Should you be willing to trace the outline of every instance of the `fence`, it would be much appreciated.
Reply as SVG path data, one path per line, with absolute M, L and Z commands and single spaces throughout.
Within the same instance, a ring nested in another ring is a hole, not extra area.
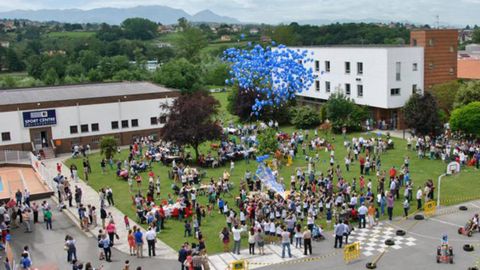
M 34 170 L 41 176 L 41 180 L 53 191 L 57 190 L 56 189 L 56 185 L 53 179 L 57 175 L 52 175 L 47 168 L 45 164 L 34 155 L 30 152 L 29 158 L 29 162 Z
M 30 158 L 31 152 L 27 151 L 7 150 L 0 150 L 0 164 L 10 163 L 11 164 L 30 164 Z

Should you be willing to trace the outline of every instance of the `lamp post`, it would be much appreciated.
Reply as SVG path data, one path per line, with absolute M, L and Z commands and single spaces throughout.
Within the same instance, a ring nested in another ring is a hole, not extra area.
M 441 174 L 438 178 L 438 183 L 437 187 L 438 185 L 437 201 L 437 207 L 441 206 L 440 205 L 441 184 L 441 180 L 445 175 L 446 177 L 447 173 L 445 173 Z

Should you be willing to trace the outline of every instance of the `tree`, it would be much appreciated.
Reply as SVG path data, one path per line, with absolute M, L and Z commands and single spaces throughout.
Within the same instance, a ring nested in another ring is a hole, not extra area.
M 59 83 L 59 77 L 57 73 L 54 68 L 50 68 L 45 72 L 44 73 L 42 77 L 45 84 L 50 85 L 54 85 Z
M 475 101 L 480 101 L 480 80 L 476 80 L 474 81 L 470 81 L 463 84 L 461 86 L 455 97 L 454 108 L 457 108 L 468 104 Z
M 477 138 L 480 137 L 480 102 L 473 102 L 466 105 L 458 108 L 453 111 L 450 120 L 450 127 L 455 131 L 460 131 L 466 134 L 471 134 L 472 136 Z
M 321 123 L 320 114 L 317 110 L 310 106 L 299 106 L 297 107 L 293 107 L 290 111 L 291 118 L 290 121 L 293 125 L 298 128 L 305 129 L 311 128 L 317 126 Z
M 275 28 L 275 29 L 273 33 L 272 38 L 276 43 L 292 46 L 299 45 L 299 36 L 295 33 L 293 28 L 289 25 L 280 25 Z
M 435 85 L 434 85 L 432 90 L 431 92 L 435 98 L 437 102 L 439 108 L 448 115 L 450 115 L 451 110 L 453 110 L 454 98 L 458 92 L 461 85 L 458 81 L 454 80 L 446 83 Z
M 18 56 L 16 51 L 11 48 L 9 48 L 6 52 L 6 57 L 7 68 L 11 71 L 13 72 L 20 71 L 24 70 L 25 66 Z
M 130 18 L 123 21 L 121 25 L 125 34 L 125 37 L 130 39 L 149 40 L 155 38 L 157 34 L 157 28 L 158 28 L 157 24 L 147 19 L 141 18 Z
M 78 62 L 82 65 L 85 72 L 87 72 L 91 69 L 97 67 L 99 62 L 99 56 L 95 51 L 91 50 L 83 50 L 79 52 Z
M 116 139 L 112 136 L 103 136 L 100 140 L 100 150 L 102 155 L 104 155 L 107 160 L 111 158 L 113 158 L 117 151 L 118 145 L 118 143 Z
M 198 28 L 188 26 L 183 32 L 179 33 L 179 36 L 175 39 L 174 43 L 175 49 L 176 47 L 178 57 L 182 57 L 188 59 L 194 63 L 201 61 L 199 56 L 201 49 L 205 48 L 208 44 L 207 40 L 205 36 L 202 31 Z
M 218 61 L 214 61 L 208 62 L 206 63 L 202 62 L 205 84 L 208 85 L 222 86 L 225 85 L 225 81 L 229 76 L 229 66 L 227 63 L 221 62 L 217 60 Z
M 165 141 L 172 142 L 180 146 L 190 145 L 195 151 L 197 160 L 199 156 L 198 148 L 202 142 L 218 139 L 222 136 L 222 129 L 220 125 L 214 121 L 214 116 L 218 113 L 218 109 L 220 105 L 217 100 L 204 91 L 198 91 L 184 94 L 179 97 L 170 105 L 166 104 L 161 106 L 164 110 L 168 111 L 167 116 L 167 122 L 163 128 L 160 136 Z
M 367 118 L 367 114 L 366 110 L 362 107 L 356 104 L 349 98 L 342 93 L 337 92 L 337 93 L 332 94 L 324 106 L 325 106 L 326 114 L 327 119 L 332 123 L 332 127 L 335 132 L 339 132 L 345 127 L 348 132 L 361 130 L 361 122 Z
M 275 130 L 271 128 L 262 131 L 258 136 L 258 151 L 261 155 L 265 154 L 269 154 L 275 152 L 278 148 L 278 144 L 277 135 Z
M 72 63 L 67 66 L 66 71 L 67 76 L 73 77 L 77 77 L 83 74 L 84 72 L 84 70 L 81 64 L 77 63 Z
M 405 122 L 408 127 L 413 129 L 417 134 L 421 136 L 430 135 L 434 135 L 438 134 L 441 130 L 442 125 L 440 121 L 438 112 L 439 110 L 436 100 L 430 92 L 425 92 L 423 96 L 418 94 L 413 94 L 410 98 L 405 105 L 403 109 L 404 114 Z
M 155 73 L 154 77 L 154 81 L 168 87 L 179 89 L 185 92 L 190 92 L 198 90 L 203 88 L 203 84 L 201 78 L 201 74 L 199 68 L 184 58 L 172 60 L 165 64 Z
M 472 42 L 475 43 L 480 43 L 480 28 L 476 27 L 478 28 L 475 28 L 475 29 L 472 36 Z

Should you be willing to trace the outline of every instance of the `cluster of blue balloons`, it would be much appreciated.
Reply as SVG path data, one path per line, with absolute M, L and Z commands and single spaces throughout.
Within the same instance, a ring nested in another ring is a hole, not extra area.
M 224 51 L 224 60 L 231 63 L 230 78 L 226 80 L 226 84 L 231 85 L 237 85 L 243 91 L 253 91 L 258 94 L 252 109 L 253 113 L 258 116 L 262 109 L 268 106 L 280 106 L 289 100 L 294 99 L 296 94 L 309 89 L 313 83 L 315 78 L 312 67 L 307 67 L 304 65 L 314 60 L 310 58 L 307 50 L 291 49 L 283 45 L 276 46 L 273 41 L 271 46 L 263 47 L 259 45 L 254 46 L 250 43 L 247 49 L 230 48 Z
M 256 161 L 259 163 L 261 163 L 269 158 L 269 155 L 264 155 L 262 156 L 257 156 Z

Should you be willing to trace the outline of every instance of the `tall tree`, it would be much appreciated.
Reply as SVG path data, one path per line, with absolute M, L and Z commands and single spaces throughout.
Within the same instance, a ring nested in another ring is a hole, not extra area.
M 158 25 L 150 20 L 142 18 L 130 18 L 123 21 L 121 25 L 127 38 L 132 39 L 149 40 L 155 38 L 157 35 L 157 31 Z
M 116 139 L 112 136 L 103 136 L 100 140 L 100 148 L 101 154 L 105 156 L 106 160 L 107 159 L 113 158 L 113 157 L 117 151 L 118 143 Z
M 332 124 L 332 127 L 335 132 L 340 132 L 344 126 L 348 132 L 360 130 L 362 121 L 366 119 L 367 113 L 365 109 L 356 104 L 349 98 L 342 93 L 333 93 L 330 97 L 324 106 L 326 107 L 326 115 L 328 119 Z
M 454 98 L 451 98 L 456 96 L 461 86 L 459 82 L 455 80 L 456 81 L 452 81 L 434 86 L 431 92 L 435 98 L 437 102 L 439 108 L 444 111 L 447 115 L 450 115 L 451 110 L 453 110 Z
M 190 92 L 198 90 L 203 88 L 203 82 L 202 84 L 200 69 L 195 65 L 191 63 L 187 60 L 183 58 L 175 59 L 163 65 L 160 70 L 155 73 L 154 77 L 154 81 L 168 87 L 179 89 L 183 92 Z
M 469 104 L 458 108 L 453 111 L 450 120 L 450 125 L 453 130 L 457 131 L 461 131 L 474 137 L 479 138 L 480 136 L 480 102 L 473 102 Z
M 403 109 L 404 113 L 405 122 L 408 127 L 413 129 L 417 134 L 421 136 L 430 135 L 434 135 L 438 134 L 441 130 L 442 125 L 440 121 L 439 114 L 439 109 L 436 100 L 430 92 L 425 92 L 423 96 L 418 94 L 413 94 L 410 98 L 405 105 Z
M 178 56 L 188 59 L 194 63 L 198 63 L 200 60 L 200 51 L 208 45 L 206 37 L 200 29 L 195 27 L 189 26 L 183 32 L 179 33 L 179 36 L 175 39 L 174 44 L 177 51 Z
M 219 139 L 222 134 L 222 127 L 214 120 L 214 116 L 218 113 L 219 102 L 205 91 L 197 91 L 193 93 L 184 94 L 177 98 L 171 105 L 166 104 L 161 107 L 170 113 L 167 114 L 167 122 L 162 129 L 161 138 L 165 141 L 172 142 L 180 146 L 190 145 L 195 151 L 197 160 L 199 156 L 198 149 L 201 143 L 211 140 Z
M 465 83 L 460 87 L 458 92 L 456 93 L 455 98 L 454 107 L 457 108 L 468 104 L 475 101 L 480 101 L 480 80 L 476 80 L 474 81 L 470 81 Z

